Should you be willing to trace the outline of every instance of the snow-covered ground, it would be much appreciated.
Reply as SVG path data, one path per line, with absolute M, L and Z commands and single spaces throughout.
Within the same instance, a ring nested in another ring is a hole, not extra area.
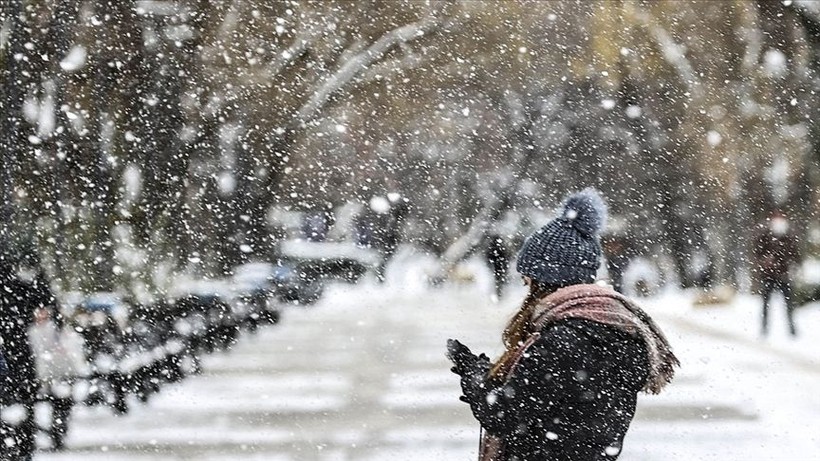
M 515 286 L 498 305 L 489 301 L 489 274 L 477 269 L 474 283 L 431 289 L 422 286 L 423 266 L 405 266 L 407 271 L 389 273 L 386 287 L 369 282 L 356 286 L 332 286 L 315 307 L 286 309 L 280 324 L 243 338 L 231 352 L 207 357 L 204 374 L 167 388 L 146 405 L 136 405 L 130 414 L 117 418 L 104 409 L 82 407 L 76 412 L 65 453 L 40 453 L 35 459 L 52 461 L 139 460 L 474 460 L 479 431 L 465 404 L 458 401 L 458 381 L 444 357 L 445 339 L 456 336 L 476 351 L 499 353 L 501 326 L 519 303 L 524 288 Z M 788 339 L 781 304 L 774 304 L 770 339 L 759 339 L 759 300 L 750 296 L 740 296 L 729 306 L 693 307 L 690 293 L 669 292 L 642 302 L 667 332 L 684 365 L 666 394 L 643 397 L 621 460 L 820 460 L 820 338 L 820 305 L 805 306 L 796 313 L 801 338 Z
M 670 292 L 644 303 L 656 319 L 664 326 L 683 364 L 680 375 L 668 392 L 659 396 L 646 396 L 628 440 L 623 459 L 646 460 L 654 459 L 743 460 L 820 460 L 820 395 L 816 391 L 820 383 L 820 341 L 817 334 L 820 324 L 820 305 L 813 304 L 802 307 L 795 312 L 799 338 L 788 337 L 783 301 L 775 302 L 770 317 L 770 336 L 764 339 L 760 334 L 760 297 L 739 294 L 730 304 L 695 308 L 688 293 Z

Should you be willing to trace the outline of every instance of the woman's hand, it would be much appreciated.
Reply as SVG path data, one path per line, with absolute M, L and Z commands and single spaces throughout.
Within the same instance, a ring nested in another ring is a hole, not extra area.
M 458 341 L 450 338 L 447 343 L 447 357 L 455 364 L 450 370 L 461 377 L 461 387 L 465 395 L 460 400 L 467 401 L 474 398 L 479 390 L 484 388 L 484 382 L 491 367 L 490 359 L 484 354 L 477 356 L 471 352 L 469 348 Z

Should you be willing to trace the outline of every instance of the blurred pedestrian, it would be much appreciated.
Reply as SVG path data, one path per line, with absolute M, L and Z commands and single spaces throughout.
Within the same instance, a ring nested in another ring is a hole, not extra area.
M 494 296 L 496 301 L 501 299 L 507 281 L 509 265 L 509 256 L 506 244 L 503 238 L 499 234 L 491 233 L 487 238 L 487 243 L 484 254 L 485 258 L 489 267 L 493 274 L 494 284 Z
M 588 189 L 567 198 L 560 215 L 528 238 L 519 253 L 517 267 L 529 288 L 528 296 L 502 333 L 506 351 L 492 364 L 485 355 L 476 356 L 456 340 L 448 340 L 448 356 L 455 364 L 453 371 L 461 376 L 462 397 L 470 406 L 483 431 L 479 458 L 485 461 L 524 460 L 581 461 L 618 458 L 626 432 L 633 417 L 639 392 L 659 393 L 671 380 L 678 362 L 662 332 L 646 313 L 629 299 L 604 286 L 593 284 L 602 257 L 598 235 L 605 222 L 606 208 L 597 191 Z
M 623 231 L 609 232 L 602 237 L 602 248 L 606 261 L 607 272 L 613 289 L 619 293 L 624 293 L 623 278 L 624 273 L 630 261 L 630 257 L 629 253 L 630 249 L 629 240 Z
M 64 328 L 56 305 L 46 305 L 37 307 L 35 314 L 35 322 L 29 331 L 29 337 L 36 360 L 37 370 L 42 392 L 51 409 L 51 425 L 49 433 L 53 450 L 61 450 L 68 427 L 68 423 L 75 402 L 73 398 L 73 386 L 76 379 L 87 367 L 84 359 L 83 340 L 73 328 Z M 46 287 L 42 287 L 44 292 L 51 292 Z
M 16 454 L 12 459 L 26 460 L 30 459 L 35 448 L 35 439 L 36 425 L 34 417 L 34 409 L 38 388 L 35 361 L 27 332 L 34 320 L 34 304 L 30 302 L 32 287 L 20 279 L 14 266 L 6 258 L 0 258 L 0 331 L 8 369 L 8 373 L 0 385 L 6 403 L 21 407 L 21 416 L 14 426 L 14 430 L 4 438 L 5 447 Z
M 754 246 L 755 270 L 760 292 L 763 298 L 762 313 L 762 327 L 761 332 L 764 336 L 768 334 L 768 324 L 770 301 L 775 291 L 779 291 L 785 300 L 789 333 L 793 336 L 797 335 L 793 314 L 795 307 L 790 269 L 800 258 L 797 238 L 793 231 L 787 218 L 781 211 L 775 210 L 770 215 L 765 226 L 756 238 Z
M 401 236 L 401 228 L 408 212 L 408 206 L 406 200 L 398 194 L 391 193 L 386 196 L 375 196 L 370 199 L 368 206 L 359 217 L 356 223 L 356 241 L 358 245 L 374 249 L 379 253 L 379 261 L 375 269 L 376 278 L 380 282 L 385 282 L 386 268 L 397 250 Z
M 711 290 L 714 286 L 716 274 L 715 259 L 713 252 L 707 247 L 695 249 L 690 259 L 690 264 L 692 273 L 691 277 L 693 285 L 705 291 Z

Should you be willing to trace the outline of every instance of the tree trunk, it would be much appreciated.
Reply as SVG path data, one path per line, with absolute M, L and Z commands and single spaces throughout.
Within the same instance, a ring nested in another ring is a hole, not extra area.
M 22 70 L 24 61 L 16 59 L 18 55 L 25 56 L 24 42 L 26 34 L 23 21 L 23 8 L 21 0 L 7 0 L 4 9 L 4 16 L 9 18 L 8 49 L 5 55 L 0 98 L 0 111 L 3 115 L 0 119 L 0 151 L 2 151 L 2 159 L 0 185 L 2 192 L 0 208 L 0 257 L 7 258 L 11 247 L 14 243 L 11 226 L 14 214 L 13 199 L 14 177 L 18 158 L 23 154 L 22 117 L 22 110 L 25 82 Z

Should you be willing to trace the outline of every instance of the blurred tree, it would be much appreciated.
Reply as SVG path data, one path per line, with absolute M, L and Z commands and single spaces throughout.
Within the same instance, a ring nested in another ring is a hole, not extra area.
M 166 1 L 8 0 L 3 7 L 0 61 L 2 68 L 2 166 L 3 217 L 15 212 L 31 220 L 2 220 L 12 241 L 36 220 L 38 246 L 57 274 L 66 273 L 64 288 L 109 289 L 138 280 L 150 284 L 153 269 L 171 260 L 176 269 L 219 276 L 247 258 L 268 257 L 272 246 L 266 215 L 273 204 L 309 209 L 396 191 L 411 202 L 410 233 L 442 256 L 445 269 L 472 252 L 489 226 L 511 213 L 529 218 L 533 226 L 566 190 L 591 185 L 601 189 L 648 254 L 669 254 L 681 285 L 690 285 L 692 255 L 712 248 L 718 280 L 743 283 L 749 232 L 768 207 L 783 206 L 806 228 L 816 212 L 817 159 L 817 58 L 820 9 L 806 1 L 649 2 L 634 0 L 575 2 L 507 1 L 240 1 L 170 0 Z
M 0 110 L 4 115 L 0 124 L 0 153 L 2 153 L 2 176 L 0 183 L 2 190 L 2 210 L 0 214 L 0 258 L 8 258 L 10 247 L 15 243 L 10 227 L 14 214 L 13 204 L 15 170 L 23 150 L 24 129 L 22 117 L 23 98 L 27 81 L 25 70 L 26 63 L 24 46 L 28 32 L 22 0 L 4 1 L 1 18 L 7 37 L 3 45 L 4 52 L 0 56 L 2 67 L 2 83 L 0 87 Z

